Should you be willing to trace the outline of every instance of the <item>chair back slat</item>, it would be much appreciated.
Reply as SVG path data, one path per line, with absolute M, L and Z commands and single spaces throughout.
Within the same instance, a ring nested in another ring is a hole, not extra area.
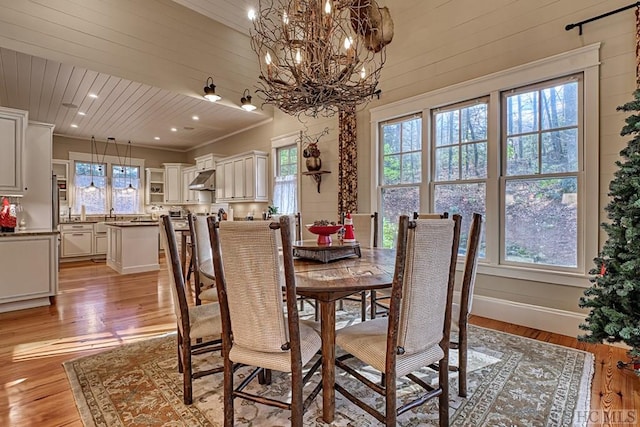
M 479 253 L 483 218 L 481 214 L 477 213 L 473 213 L 469 234 L 467 238 L 467 246 L 462 283 L 461 296 L 460 305 L 461 303 L 461 315 L 468 315 L 472 307 L 472 299 L 474 290 Z
M 199 215 L 194 215 L 195 236 L 195 240 L 197 247 L 197 253 L 199 264 L 200 265 L 205 262 L 210 262 L 212 255 L 211 247 L 209 239 L 209 235 L 207 223 L 207 216 Z
M 189 321 L 188 318 L 188 305 L 186 297 L 184 277 L 177 248 L 177 242 L 175 233 L 171 219 L 164 214 L 161 218 L 160 231 L 162 245 L 167 259 L 167 267 L 174 310 L 177 320 L 178 327 L 184 336 L 188 336 Z
M 292 230 L 291 235 L 291 241 L 302 240 L 301 233 L 302 233 L 301 226 L 301 216 L 300 212 L 295 214 L 278 215 L 272 215 L 271 220 L 273 222 L 278 222 L 281 217 L 286 216 L 290 217 L 290 225 Z M 276 239 L 278 244 L 278 248 L 282 248 L 282 242 L 280 233 L 276 232 Z
M 398 329 L 398 346 L 402 347 L 407 355 L 419 352 L 440 342 L 443 336 L 445 313 L 447 308 L 448 290 L 455 222 L 450 219 L 417 219 L 414 227 L 409 229 L 407 240 L 406 262 Z
M 270 228 L 268 224 L 262 221 L 240 221 L 236 222 L 222 221 L 219 225 L 219 245 L 223 265 L 225 286 L 234 345 L 239 345 L 245 348 L 265 352 L 283 352 L 283 346 L 289 341 L 283 307 L 283 276 L 276 237 L 281 230 Z

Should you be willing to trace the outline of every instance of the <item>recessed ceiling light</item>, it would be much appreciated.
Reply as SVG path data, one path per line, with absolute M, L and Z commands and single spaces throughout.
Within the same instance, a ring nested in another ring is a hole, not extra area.
M 160 140 L 160 137 L 156 136 L 155 138 L 154 136 L 154 140 Z
M 76 124 L 71 124 L 70 126 L 73 128 L 78 128 L 78 125 Z
M 252 21 L 256 19 L 256 13 L 254 9 L 250 9 L 248 12 L 248 19 Z
M 171 129 L 172 132 L 176 132 L 177 130 L 177 128 L 173 127 Z
M 78 115 L 84 116 L 87 114 L 84 112 L 80 111 L 79 110 Z
M 199 117 L 197 115 L 193 115 L 195 116 L 192 116 L 192 120 L 197 121 L 199 120 Z
M 92 98 L 98 98 L 98 95 L 93 93 L 89 93 L 89 95 L 88 96 Z

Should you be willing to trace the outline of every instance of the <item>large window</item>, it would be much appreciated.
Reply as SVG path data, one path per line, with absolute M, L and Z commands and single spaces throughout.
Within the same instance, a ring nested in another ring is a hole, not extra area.
M 382 164 L 380 180 L 381 184 L 381 213 L 382 247 L 395 247 L 395 240 L 399 215 L 419 211 L 420 185 L 423 179 L 422 172 L 422 122 L 421 117 L 416 115 L 391 121 L 380 123 L 381 147 L 382 154 L 381 159 Z
M 278 213 L 287 214 L 293 214 L 298 212 L 297 195 L 298 152 L 297 144 L 280 147 L 275 149 L 276 157 L 276 172 L 275 176 L 273 204 L 278 207 Z
M 74 193 L 73 214 L 79 214 L 82 210 L 84 205 L 86 214 L 105 214 L 109 210 L 107 207 L 107 187 L 106 164 L 76 161 L 74 171 Z
M 598 150 L 599 146 L 598 87 L 598 45 L 593 45 L 439 90 L 371 110 L 375 170 L 372 196 L 383 222 L 381 237 L 386 247 L 394 245 L 397 216 L 415 211 L 460 213 L 463 217 L 460 252 L 463 256 L 471 214 L 477 212 L 484 215 L 480 272 L 485 274 L 567 285 L 588 286 L 588 268 L 598 249 Z
M 576 268 L 578 259 L 578 200 L 581 196 L 578 189 L 579 157 L 581 150 L 580 130 L 581 80 L 576 76 L 568 79 L 558 80 L 505 93 L 502 102 L 502 150 L 504 185 L 504 233 L 502 255 L 504 260 L 508 262 Z
M 112 208 L 115 214 L 137 214 L 142 212 L 143 183 L 141 177 L 141 172 L 144 166 L 144 159 L 130 159 L 131 165 L 122 165 L 116 156 L 101 156 L 101 162 L 92 162 L 91 155 L 84 153 L 69 153 L 72 166 L 72 190 L 72 214 L 80 214 L 83 206 L 87 215 L 104 215 L 109 214 Z
M 136 167 L 112 165 L 112 189 L 111 193 L 112 199 L 112 206 L 115 212 L 125 214 L 134 214 L 138 212 L 138 208 L 140 204 L 140 169 Z
M 433 158 L 432 156 L 433 185 L 432 189 L 434 212 L 448 212 L 452 214 L 461 214 L 465 225 L 470 224 L 474 212 L 486 215 L 487 146 L 488 138 L 488 97 L 470 102 L 437 109 L 432 112 Z M 460 255 L 466 252 L 467 233 L 468 227 L 461 230 Z M 484 238 L 480 245 L 480 257 L 484 258 Z

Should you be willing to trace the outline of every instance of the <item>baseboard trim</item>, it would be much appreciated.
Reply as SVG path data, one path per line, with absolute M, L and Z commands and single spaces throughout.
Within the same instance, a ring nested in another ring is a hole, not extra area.
M 473 298 L 472 314 L 514 324 L 520 325 L 555 333 L 575 337 L 584 332 L 579 329 L 579 324 L 584 322 L 585 318 L 584 314 L 506 300 L 478 295 L 476 294 Z
M 516 302 L 486 296 L 474 295 L 473 299 L 472 314 L 493 319 L 572 337 L 576 337 L 586 332 L 579 329 L 579 325 L 584 322 L 586 315 L 579 313 Z M 610 343 L 602 342 L 605 344 L 630 350 L 632 348 L 621 342 Z

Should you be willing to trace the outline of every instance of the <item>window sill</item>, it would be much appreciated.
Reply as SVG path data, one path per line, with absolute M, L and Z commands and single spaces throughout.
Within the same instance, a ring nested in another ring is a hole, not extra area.
M 502 265 L 500 266 L 484 264 L 479 263 L 477 273 L 485 275 L 503 277 L 531 281 L 583 288 L 587 288 L 591 286 L 589 279 L 590 276 L 578 273 L 553 271 Z M 463 265 L 463 263 L 458 262 L 459 270 Z

